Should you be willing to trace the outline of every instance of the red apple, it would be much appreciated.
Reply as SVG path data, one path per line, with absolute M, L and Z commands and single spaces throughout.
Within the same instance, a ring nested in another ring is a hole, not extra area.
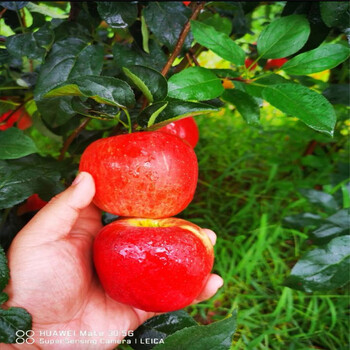
M 173 216 L 185 209 L 192 199 L 196 188 L 198 176 L 198 168 L 197 159 L 193 149 L 179 138 L 173 135 L 155 131 L 153 132 L 140 132 L 116 136 L 98 140 L 89 145 L 82 155 L 79 170 L 89 172 L 95 180 L 96 190 L 94 202 L 98 207 L 105 211 L 119 216 L 157 218 Z
M 0 116 L 0 130 L 5 130 L 11 127 L 17 122 L 17 127 L 22 130 L 26 129 L 32 125 L 32 121 L 29 115 L 25 109 L 24 106 L 16 111 L 12 111 L 12 110 L 6 112 Z
M 159 131 L 171 134 L 177 136 L 190 144 L 194 149 L 199 139 L 199 132 L 198 127 L 193 117 L 186 117 L 188 118 L 181 119 L 170 123 L 163 127 L 157 130 Z
M 47 203 L 47 202 L 41 199 L 38 194 L 34 194 L 28 198 L 27 201 L 18 208 L 17 213 L 19 215 L 29 212 L 37 211 L 44 207 Z
M 130 218 L 128 219 L 118 220 L 104 227 L 98 234 L 94 242 L 93 252 L 95 267 L 103 288 L 112 299 L 125 304 L 130 305 L 142 310 L 156 312 L 167 312 L 180 309 L 192 303 L 198 296 L 206 284 L 212 268 L 214 258 L 213 247 L 208 237 L 201 228 L 185 220 L 175 218 L 157 219 L 159 220 L 149 219 Z
M 248 69 L 254 62 L 254 60 L 250 58 L 246 58 L 245 61 L 245 67 Z M 251 71 L 255 69 L 257 67 L 257 63 L 255 63 L 249 70 Z
M 281 58 L 279 59 L 269 59 L 266 63 L 264 67 L 264 70 L 273 70 L 282 67 L 284 63 L 285 63 L 289 60 L 285 58 Z

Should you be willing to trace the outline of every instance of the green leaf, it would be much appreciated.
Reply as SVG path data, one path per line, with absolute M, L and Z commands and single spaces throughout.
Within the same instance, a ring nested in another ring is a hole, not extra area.
M 0 244 L 0 291 L 1 293 L 8 283 L 10 278 L 8 264 L 6 256 L 4 250 Z
M 154 69 L 143 66 L 133 65 L 135 66 L 124 67 L 123 70 L 125 74 L 141 91 L 145 96 L 149 102 L 159 101 L 165 99 L 167 95 L 168 89 L 167 82 L 163 75 Z
M 201 23 L 205 23 L 206 25 L 214 27 L 218 32 L 221 32 L 229 36 L 231 34 L 232 30 L 232 23 L 229 18 L 220 16 L 217 12 L 215 14 L 205 19 L 201 20 Z
M 141 18 L 141 25 L 142 43 L 143 44 L 142 46 L 144 51 L 149 54 L 150 53 L 149 46 L 149 33 L 147 25 L 143 15 L 142 13 Z
M 289 277 L 285 280 L 284 285 L 289 287 L 307 292 L 322 291 L 326 291 L 341 287 L 348 283 L 350 279 L 350 235 L 335 238 L 326 245 L 322 246 L 311 251 L 304 255 L 296 264 L 293 268 Z
M 38 151 L 36 146 L 32 139 L 24 134 L 22 130 L 13 127 L 1 132 L 0 133 L 0 159 L 14 159 L 18 158 L 23 157 L 30 154 L 35 153 Z
M 159 114 L 168 106 L 168 102 L 164 102 L 164 104 L 159 104 L 159 108 L 153 112 L 149 119 L 147 124 L 147 128 L 150 128 L 155 122 Z
M 138 48 L 134 45 L 125 45 L 117 43 L 113 45 L 113 52 L 114 60 L 117 66 L 121 68 L 136 65 L 141 65 L 149 67 L 160 71 L 163 67 L 167 61 L 167 57 L 158 45 L 154 40 L 149 40 L 149 49 L 150 53 L 148 54 Z
M 105 104 L 101 104 L 91 99 L 82 102 L 80 98 L 76 97 L 72 101 L 72 107 L 75 111 L 77 113 L 81 115 L 96 119 L 105 120 L 116 120 L 116 116 L 120 111 L 119 107 L 109 105 Z
M 30 156 L 16 160 L 0 161 L 0 209 L 10 208 L 13 206 L 22 202 L 34 193 L 38 193 L 43 200 L 48 200 L 55 195 L 64 189 L 63 185 L 59 182 L 61 178 L 64 167 L 68 167 L 64 163 L 54 160 L 40 157 L 36 156 Z M 75 169 L 70 165 L 73 171 Z
M 335 112 L 331 104 L 321 95 L 303 86 L 295 84 L 280 84 L 267 87 L 265 87 L 262 94 L 264 99 L 272 105 L 285 113 L 298 118 L 308 126 L 317 131 L 328 134 L 332 137 L 336 121 L 336 117 Z
M 181 32 L 185 24 L 188 20 L 188 16 L 190 15 L 191 11 L 180 2 L 148 2 L 148 6 L 143 9 L 143 14 L 148 27 L 153 33 L 159 41 L 167 46 L 169 50 L 173 50 L 177 42 Z M 184 44 L 184 49 L 190 48 L 192 40 L 192 35 L 189 33 L 186 38 Z
M 51 6 L 49 6 L 41 1 L 40 4 L 36 4 L 32 2 L 28 2 L 26 6 L 27 9 L 32 13 L 32 12 L 39 13 L 52 18 L 60 19 L 64 19 L 69 17 L 69 16 L 66 11 L 65 11 L 57 6 L 57 7 L 53 6 L 55 4 L 50 4 Z
M 265 76 L 254 81 L 248 84 L 243 84 L 242 82 L 243 88 L 247 93 L 260 98 L 264 98 L 263 97 L 262 93 L 267 84 L 268 85 L 285 84 L 293 83 L 292 81 L 288 80 L 281 76 L 277 74 L 270 74 L 272 75 Z M 237 84 L 237 82 L 234 83 Z
M 135 3 L 125 2 L 121 2 L 97 2 L 97 8 L 98 12 L 102 19 L 106 21 L 112 28 L 125 28 L 135 22 L 137 15 L 137 6 Z
M 223 93 L 224 89 L 219 78 L 209 70 L 201 67 L 192 67 L 184 70 L 179 73 L 172 75 L 168 81 L 168 93 L 169 97 L 185 100 L 200 100 L 200 101 L 212 99 L 218 97 Z
M 22 308 L 12 307 L 6 310 L 0 308 L 0 343 L 15 343 L 17 337 L 16 335 L 16 331 L 21 330 L 25 332 L 31 329 L 32 325 L 32 317 L 27 311 Z
M 2 1 L 1 3 L 0 1 L 0 6 L 1 6 L 7 9 L 14 11 L 18 10 L 28 5 L 28 1 Z
M 171 121 L 174 121 L 185 117 L 208 113 L 219 110 L 217 108 L 208 104 L 191 102 L 172 99 L 168 101 L 157 102 L 146 108 L 141 112 L 137 118 L 137 121 L 140 126 L 144 128 L 148 127 L 149 121 L 154 113 L 155 113 L 167 103 L 166 108 L 162 110 L 157 116 L 154 124 L 148 130 L 155 130 L 167 124 Z
M 326 1 L 324 2 L 320 2 L 321 15 L 324 22 L 328 27 L 337 27 L 343 29 L 349 28 L 349 16 L 350 4 L 346 1 L 342 2 L 338 1 Z
M 72 106 L 72 101 L 73 97 L 69 96 L 54 98 L 47 99 L 43 99 L 36 102 L 38 110 L 42 116 L 43 120 L 51 127 L 54 128 L 60 126 L 64 124 L 76 114 L 76 113 Z
M 291 215 L 284 218 L 283 220 L 284 224 L 288 226 L 297 229 L 302 229 L 308 226 L 313 226 L 317 225 L 321 222 L 323 222 L 323 221 L 322 217 L 316 214 L 310 213 L 303 213 L 301 214 Z
M 44 97 L 73 96 L 78 96 L 87 97 L 92 99 L 99 103 L 107 104 L 120 107 L 132 106 L 135 102 L 134 94 L 130 86 L 122 80 L 113 77 L 99 76 L 85 76 L 83 77 L 69 80 L 52 90 L 46 93 Z
M 40 100 L 46 93 L 67 80 L 76 77 L 90 75 L 98 75 L 101 71 L 103 63 L 103 47 L 98 45 L 89 45 L 83 40 L 75 38 L 70 38 L 55 43 L 52 48 L 45 62 L 42 66 L 39 74 L 38 79 L 34 93 L 36 100 Z
M 262 58 L 282 58 L 291 55 L 301 49 L 308 39 L 310 32 L 310 26 L 307 19 L 300 15 L 290 15 L 290 16 L 279 18 L 270 23 L 261 33 L 257 42 L 257 47 L 259 54 Z
M 310 236 L 313 242 L 319 244 L 323 244 L 327 243 L 332 239 L 336 237 L 349 234 L 350 226 L 350 208 L 346 208 L 348 209 L 343 209 L 338 211 L 338 212 L 324 220 L 325 223 L 312 232 Z
M 46 48 L 50 47 L 54 39 L 53 31 L 48 27 L 41 27 L 39 30 L 33 33 L 28 33 L 11 36 L 6 39 L 6 46 L 9 53 L 15 57 L 22 56 L 26 56 L 32 59 L 42 59 L 46 52 Z
M 331 84 L 330 86 L 323 91 L 323 96 L 324 96 L 333 104 L 343 104 L 349 107 L 350 103 L 350 88 L 349 84 Z
M 313 50 L 306 52 L 294 57 L 283 65 L 282 69 L 288 74 L 301 75 L 319 72 L 323 71 L 327 69 L 331 69 L 335 67 L 348 58 L 350 54 L 350 50 L 343 45 L 337 44 L 327 44 Z
M 0 292 L 0 305 L 8 301 L 8 299 L 9 299 L 7 294 L 3 292 Z
M 224 100 L 234 105 L 247 123 L 251 125 L 259 125 L 260 109 L 259 105 L 255 99 L 251 96 L 244 92 L 237 89 L 229 89 L 231 90 L 226 90 L 222 96 Z
M 1 115 L 7 112 L 15 109 L 15 108 L 19 106 L 19 104 L 11 101 L 5 100 L 0 100 L 0 115 Z
M 189 314 L 183 310 L 173 312 L 160 315 L 152 318 L 144 323 L 136 329 L 132 338 L 129 338 L 132 343 L 131 345 L 133 349 L 138 350 L 144 350 L 148 349 L 153 348 L 153 345 L 147 346 L 144 339 L 148 338 L 155 339 L 159 340 L 164 339 L 168 336 L 182 329 L 187 327 L 196 326 L 197 324 L 193 318 Z
M 226 350 L 230 348 L 232 343 L 232 338 L 236 329 L 236 312 L 230 317 L 205 326 L 194 326 L 182 329 L 166 338 L 164 344 L 157 345 L 153 350 L 169 350 L 180 349 L 203 350 Z
M 235 71 L 231 69 L 221 69 L 217 68 L 219 69 L 210 69 L 210 71 L 214 73 L 216 75 L 221 78 L 236 78 L 240 76 L 242 74 L 239 72 Z
M 244 65 L 245 53 L 242 48 L 237 45 L 229 36 L 223 33 L 216 30 L 212 26 L 196 21 L 191 20 L 191 29 L 194 37 L 197 42 L 211 50 L 218 55 L 223 58 L 237 65 Z
M 333 196 L 327 193 L 320 191 L 312 189 L 299 189 L 299 192 L 313 204 L 322 206 L 324 208 L 328 210 L 333 211 L 337 210 L 339 206 Z

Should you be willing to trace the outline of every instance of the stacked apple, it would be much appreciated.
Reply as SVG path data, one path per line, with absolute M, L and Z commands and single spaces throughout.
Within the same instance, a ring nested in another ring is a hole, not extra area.
M 198 171 L 197 158 L 192 147 L 173 134 L 176 128 L 173 126 L 168 129 L 151 132 L 138 132 L 101 139 L 89 145 L 82 155 L 79 171 L 88 171 L 95 179 L 96 191 L 94 203 L 104 211 L 126 218 L 118 220 L 104 227 L 97 236 L 94 243 L 94 262 L 101 284 L 109 296 L 119 302 L 127 304 L 146 311 L 163 312 L 178 310 L 192 303 L 204 288 L 211 271 L 214 257 L 212 244 L 203 230 L 190 222 L 172 217 L 185 209 L 192 199 L 197 185 Z M 186 133 L 181 135 L 186 138 Z

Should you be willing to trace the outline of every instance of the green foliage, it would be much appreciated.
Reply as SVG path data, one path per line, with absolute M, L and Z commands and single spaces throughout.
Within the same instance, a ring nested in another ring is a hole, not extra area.
M 135 65 L 135 66 L 124 67 L 123 70 L 125 74 L 141 91 L 150 103 L 163 100 L 167 97 L 168 91 L 167 81 L 160 73 L 155 70 L 148 67 Z
M 301 258 L 293 268 L 290 276 L 285 280 L 285 285 L 290 287 L 308 292 L 319 291 L 325 291 L 341 287 L 350 282 L 350 235 L 339 237 L 333 239 L 327 244 L 311 251 Z
M 11 307 L 7 309 L 0 308 L 0 343 L 14 343 L 17 337 L 16 332 L 18 330 L 26 331 L 31 329 L 32 321 L 31 315 L 27 311 L 22 308 L 15 307 Z M 0 305 L 8 300 L 7 294 L 2 291 L 9 282 L 9 270 L 7 264 L 7 260 L 4 251 L 0 244 Z
M 247 123 L 251 125 L 259 125 L 260 110 L 258 102 L 250 95 L 244 92 L 237 89 L 232 90 L 227 90 L 222 96 L 223 99 L 236 106 L 237 109 Z
M 30 154 L 35 153 L 38 151 L 32 139 L 24 134 L 22 131 L 16 128 L 10 128 L 1 133 L 0 134 L 0 159 L 14 159 L 23 157 Z
M 215 28 L 207 24 L 196 21 L 191 21 L 191 26 L 194 37 L 197 42 L 211 50 L 221 57 L 225 59 L 238 65 L 244 65 L 244 51 L 226 34 L 216 30 Z
M 334 167 L 328 159 L 345 145 L 339 141 L 341 133 L 346 135 L 349 88 L 346 61 L 349 56 L 348 36 L 349 4 L 345 2 L 268 2 L 207 2 L 197 18 L 191 19 L 189 35 L 180 38 L 182 31 L 198 4 L 194 2 L 188 8 L 181 2 L 0 2 L 0 66 L 0 114 L 23 106 L 33 125 L 24 131 L 19 130 L 21 120 L 15 120 L 12 129 L 6 114 L 0 117 L 0 236 L 6 247 L 27 219 L 17 215 L 18 206 L 35 192 L 47 201 L 72 181 L 83 149 L 98 138 L 132 131 L 155 130 L 177 119 L 211 113 L 209 118 L 199 117 L 202 139 L 197 150 L 201 171 L 198 199 L 183 215 L 203 226 L 213 228 L 219 235 L 216 270 L 223 275 L 228 286 L 222 301 L 225 307 L 219 319 L 233 312 L 232 299 L 239 305 L 253 288 L 255 293 L 250 300 L 276 300 L 273 311 L 268 304 L 264 311 L 257 301 L 252 308 L 246 306 L 239 318 L 246 332 L 241 339 L 244 348 L 270 348 L 267 340 L 275 331 L 285 341 L 285 333 L 293 337 L 290 348 L 300 348 L 299 338 L 277 321 L 286 305 L 293 305 L 293 296 L 288 288 L 278 289 L 289 268 L 301 256 L 289 279 L 293 288 L 301 282 L 305 291 L 337 288 L 346 282 L 339 272 L 343 262 L 330 263 L 326 272 L 330 282 L 322 284 L 326 276 L 318 268 L 318 254 L 322 253 L 327 261 L 332 261 L 346 238 L 349 206 L 345 194 L 341 199 L 326 189 L 316 190 L 312 188 L 325 183 L 325 173 Z M 179 341 L 187 348 L 229 348 L 236 320 L 228 318 L 205 327 L 195 325 L 182 312 L 149 320 L 141 334 L 155 332 L 162 337 L 169 336 L 163 348 L 174 348 Z M 1 328 L 0 341 L 13 341 L 14 328 L 28 325 L 29 319 L 26 313 L 13 308 L 0 313 Z M 336 324 L 333 301 L 322 302 L 310 300 L 309 309 L 329 307 L 332 317 L 327 326 Z M 302 157 L 306 142 L 313 140 L 328 147 Z M 320 246 L 303 255 L 299 243 L 306 238 Z M 311 284 L 311 275 L 299 274 L 310 261 L 319 279 Z M 282 216 L 291 228 L 285 233 L 278 225 L 270 230 L 269 222 L 277 222 Z M 267 69 L 266 60 L 287 57 L 283 66 Z M 339 342 L 330 336 L 321 341 L 325 348 L 335 349 Z M 291 306 L 283 320 L 287 326 L 298 323 L 290 313 Z M 166 73 L 164 67 L 177 48 L 175 61 Z M 231 256 L 232 240 L 238 226 L 239 235 L 234 237 L 234 246 L 239 248 L 237 254 Z M 319 213 L 311 213 L 310 204 L 321 204 Z M 298 314 L 310 313 L 300 300 Z M 291 250 L 286 242 L 291 234 L 296 246 Z M 292 148 L 281 141 L 285 135 L 292 139 Z M 292 215 L 294 209 L 306 206 L 305 213 Z M 259 126 L 256 130 L 237 121 L 237 116 L 250 125 Z M 266 119 L 280 126 L 269 130 Z M 215 111 L 225 114 L 225 123 L 221 122 Z M 280 349 L 281 343 L 273 341 L 273 349 Z M 232 84 L 232 89 L 222 86 L 227 80 Z M 206 61 L 206 54 L 220 64 Z M 295 193 L 296 184 L 305 190 Z M 298 324 L 295 333 L 307 326 Z M 266 138 L 274 140 L 275 144 L 267 144 Z M 198 306 L 199 312 L 203 318 L 203 306 Z M 245 66 L 247 57 L 254 63 Z M 271 249 L 270 243 L 283 250 Z M 316 326 L 312 323 L 307 337 Z M 308 298 L 299 292 L 298 299 Z M 304 179 L 308 170 L 313 175 Z M 0 300 L 8 298 L 2 292 Z M 267 323 L 271 330 L 263 329 Z
M 169 101 L 163 102 L 158 102 L 148 107 L 141 112 L 137 118 L 139 125 L 149 128 L 152 127 L 152 129 L 158 128 L 164 126 L 170 121 L 174 121 L 191 115 L 193 116 L 215 111 L 218 109 L 216 107 L 208 104 L 183 101 L 174 99 L 170 99 Z
M 233 316 L 222 320 L 206 326 L 193 326 L 182 329 L 167 338 L 164 344 L 157 345 L 154 349 L 158 350 L 165 349 L 171 350 L 180 347 L 184 349 L 190 348 L 194 350 L 205 350 L 216 349 L 220 350 L 229 349 L 232 341 L 232 337 L 236 329 L 236 317 Z
M 7 259 L 4 251 L 0 245 L 0 291 L 2 291 L 8 283 L 9 279 L 9 270 L 7 266 Z
M 336 120 L 336 116 L 332 105 L 321 95 L 301 85 L 291 84 L 277 84 L 265 88 L 262 93 L 262 96 L 271 104 L 287 114 L 297 117 L 307 125 L 318 131 L 332 135 Z
M 98 2 L 97 7 L 98 11 L 102 19 L 106 21 L 112 28 L 124 28 L 134 23 L 137 16 L 137 5 L 126 2 Z
M 264 29 L 258 38 L 257 47 L 260 57 L 265 58 L 282 58 L 291 55 L 301 49 L 308 39 L 310 32 L 309 22 L 304 17 L 297 15 L 292 15 L 290 16 L 277 19 Z
M 134 94 L 130 86 L 125 81 L 111 77 L 89 76 L 84 76 L 77 78 L 68 80 L 64 83 L 55 88 L 44 95 L 44 98 L 64 96 L 78 96 L 90 98 L 100 103 L 118 107 L 131 107 L 135 102 Z
M 323 71 L 327 69 L 331 69 L 337 66 L 348 58 L 350 54 L 349 48 L 339 44 L 327 44 L 318 48 L 296 56 L 287 62 L 283 66 L 283 70 L 289 74 L 302 75 L 319 72 Z
M 188 68 L 179 73 L 173 75 L 169 80 L 168 95 L 172 98 L 176 98 L 184 100 L 195 100 L 200 101 L 213 99 L 219 96 L 223 93 L 224 89 L 219 78 L 209 70 L 199 67 L 191 67 L 193 68 Z

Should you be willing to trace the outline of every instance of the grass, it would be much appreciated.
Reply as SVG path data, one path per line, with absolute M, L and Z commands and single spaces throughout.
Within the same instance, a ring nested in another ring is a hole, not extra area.
M 347 289 L 312 295 L 290 289 L 281 284 L 298 258 L 308 249 L 307 234 L 282 227 L 282 220 L 285 216 L 307 211 L 315 212 L 316 208 L 312 207 L 298 192 L 298 188 L 318 188 L 329 183 L 330 175 L 339 161 L 346 161 L 347 153 L 340 144 L 345 142 L 342 136 L 332 139 L 314 132 L 301 123 L 289 118 L 282 118 L 271 108 L 266 106 L 261 129 L 250 128 L 239 116 L 228 110 L 220 114 L 198 118 L 201 138 L 196 150 L 199 163 L 199 182 L 195 198 L 182 216 L 201 226 L 213 229 L 219 235 L 215 249 L 216 257 L 214 271 L 225 279 L 224 287 L 210 300 L 187 309 L 191 315 L 204 324 L 222 319 L 238 308 L 238 329 L 231 349 L 325 349 L 334 350 L 347 349 L 349 344 L 349 317 L 348 312 L 349 298 Z M 312 155 L 302 156 L 310 140 L 315 140 L 319 143 Z

